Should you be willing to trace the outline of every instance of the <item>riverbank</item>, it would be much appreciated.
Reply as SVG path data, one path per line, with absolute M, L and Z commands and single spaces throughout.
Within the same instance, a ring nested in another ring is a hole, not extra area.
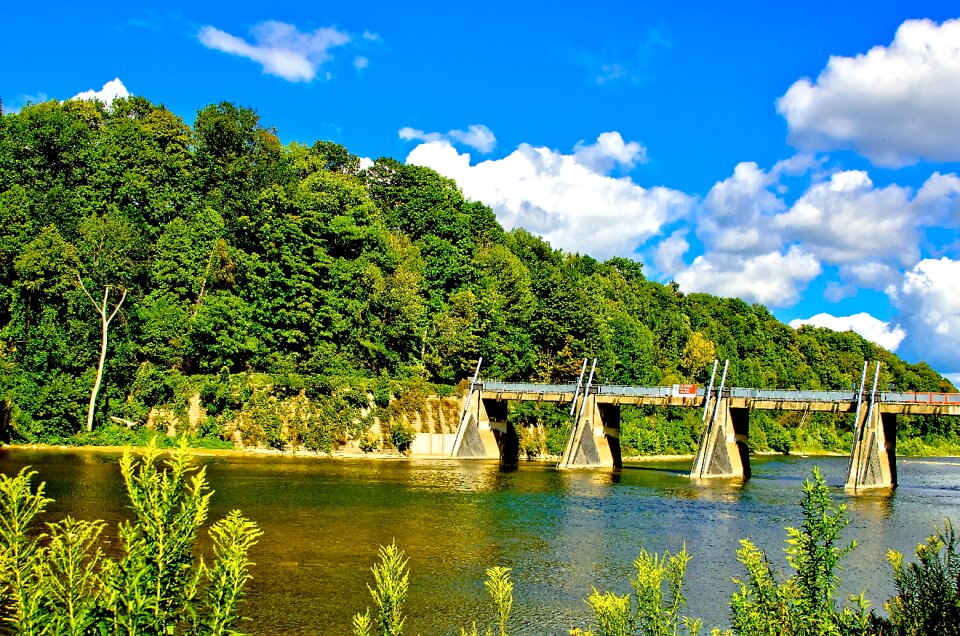
M 344 447 L 329 453 L 304 450 L 291 451 L 266 448 L 210 448 L 188 446 L 187 451 L 196 456 L 222 456 L 239 455 L 326 459 L 376 460 L 449 459 L 449 454 L 427 454 L 411 456 L 402 453 L 377 451 L 366 453 L 356 449 Z M 114 445 L 24 444 L 2 444 L 0 451 L 23 449 L 51 451 L 82 451 L 112 453 L 121 453 L 128 450 L 145 448 L 146 444 Z M 821 457 L 846 457 L 848 453 L 812 450 L 785 454 L 774 452 L 763 452 L 751 453 L 751 457 L 772 457 L 779 456 L 803 459 Z M 690 460 L 694 459 L 694 454 L 635 455 L 623 457 L 623 461 L 636 463 Z M 551 464 L 559 461 L 561 457 L 551 455 L 539 457 L 519 459 L 520 463 L 534 463 Z M 920 460 L 929 457 L 960 458 L 960 454 L 953 454 L 928 455 L 898 454 L 898 458 Z M 175 445 L 164 445 L 165 450 L 173 450 Z

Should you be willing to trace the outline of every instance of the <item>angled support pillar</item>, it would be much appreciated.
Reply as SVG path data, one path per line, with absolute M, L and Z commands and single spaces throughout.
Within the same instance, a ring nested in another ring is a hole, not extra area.
M 451 458 L 467 458 L 490 459 L 497 458 L 501 455 L 491 425 L 491 421 L 482 397 L 482 383 L 478 382 L 482 358 L 479 359 L 474 376 L 468 385 L 465 380 L 460 386 L 462 396 L 460 421 L 451 452 Z
M 578 406 L 579 417 L 575 420 L 557 468 L 562 469 L 603 467 L 619 469 L 622 465 L 620 446 L 620 405 L 598 403 L 596 392 L 587 391 L 579 397 Z
M 450 457 L 457 459 L 499 459 L 500 453 L 497 437 L 495 433 L 495 427 L 506 427 L 505 422 L 492 422 L 487 407 L 487 401 L 483 400 L 481 396 L 482 386 L 476 385 L 474 389 L 464 396 L 461 408 L 461 419 Z
M 709 386 L 704 397 L 703 427 L 690 476 L 692 480 L 715 478 L 750 478 L 749 455 L 747 445 L 749 430 L 749 411 L 744 408 L 730 408 L 728 398 L 724 398 L 724 389 L 729 363 L 729 359 L 725 363 L 718 390 L 712 394 L 717 367 L 715 360 Z
M 717 395 L 706 405 L 713 407 L 700 439 L 690 476 L 692 480 L 715 478 L 750 478 L 750 468 L 747 444 L 749 425 L 749 410 L 744 408 L 730 408 L 728 399 Z
M 856 415 L 855 430 L 845 487 L 848 491 L 857 492 L 864 490 L 889 488 L 896 487 L 896 415 L 892 413 L 883 413 L 876 401 L 880 363 L 877 362 L 872 392 L 868 396 L 868 406 L 865 410 L 859 403 Z M 864 385 L 861 381 L 861 392 Z M 864 380 L 866 368 L 865 363 Z

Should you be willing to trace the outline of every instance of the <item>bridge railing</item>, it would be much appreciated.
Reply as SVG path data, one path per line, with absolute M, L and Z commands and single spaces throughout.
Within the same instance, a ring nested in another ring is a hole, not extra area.
M 669 386 L 654 386 L 650 387 L 638 386 L 614 385 L 600 385 L 597 392 L 602 395 L 606 395 L 626 397 L 645 397 L 666 398 L 675 396 L 673 387 Z M 699 397 L 703 397 L 706 391 L 701 387 L 697 387 L 695 395 Z M 681 396 L 694 398 L 694 394 Z
M 732 387 L 723 391 L 724 397 L 789 402 L 827 402 L 848 403 L 857 400 L 856 392 L 851 390 L 838 391 L 774 389 L 763 389 Z M 576 390 L 577 383 L 549 384 L 510 382 L 491 380 L 480 383 L 483 391 L 524 394 L 573 394 Z M 960 393 L 916 392 L 879 392 L 877 401 L 886 403 L 960 405 Z M 645 386 L 599 385 L 595 389 L 598 394 L 611 396 L 664 398 L 677 397 L 672 386 Z M 696 387 L 695 397 L 703 398 L 706 393 L 704 387 Z M 694 397 L 694 395 L 685 395 L 681 397 Z
M 513 382 L 491 381 L 483 381 L 482 386 L 483 391 L 535 394 L 560 393 L 573 393 L 576 389 L 576 383 L 560 384 L 521 383 Z
M 854 391 L 820 391 L 816 390 L 760 389 L 731 387 L 729 391 L 729 397 L 763 400 L 805 402 L 852 402 L 857 398 Z
M 960 393 L 917 392 L 881 392 L 879 401 L 883 402 L 909 404 L 929 404 L 960 405 Z

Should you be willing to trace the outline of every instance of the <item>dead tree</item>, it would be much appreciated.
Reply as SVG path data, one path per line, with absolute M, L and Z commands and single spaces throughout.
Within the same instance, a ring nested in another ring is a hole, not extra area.
M 105 285 L 102 303 L 98 303 L 87 290 L 78 272 L 77 279 L 80 287 L 96 309 L 101 318 L 102 336 L 100 356 L 95 381 L 91 393 L 87 417 L 87 432 L 92 431 L 96 400 L 101 386 L 107 351 L 109 324 L 116 315 L 125 299 L 128 290 L 123 289 L 119 300 L 107 316 L 109 298 L 111 286 Z

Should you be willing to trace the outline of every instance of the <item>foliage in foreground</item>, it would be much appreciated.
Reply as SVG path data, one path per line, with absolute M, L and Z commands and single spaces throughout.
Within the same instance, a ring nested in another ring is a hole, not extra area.
M 653 636 L 674 636 L 685 632 L 691 636 L 699 634 L 702 624 L 701 620 L 679 615 L 687 601 L 681 592 L 687 564 L 691 558 L 684 548 L 675 555 L 665 552 L 662 556 L 642 549 L 634 564 L 637 576 L 631 579 L 633 594 L 619 596 L 611 592 L 601 593 L 595 589 L 585 601 L 594 613 L 595 626 L 587 631 L 576 629 L 571 631 L 571 636 L 626 636 L 632 634 L 643 634 Z
M 948 521 L 916 549 L 917 563 L 904 564 L 904 555 L 892 549 L 887 555 L 892 566 L 897 593 L 885 606 L 890 616 L 888 631 L 899 636 L 911 636 L 925 634 L 960 634 L 960 547 L 952 522 Z
M 194 469 L 183 447 L 164 461 L 159 461 L 159 451 L 151 444 L 139 458 L 126 452 L 119 464 L 135 519 L 119 525 L 119 540 L 123 555 L 117 559 L 106 557 L 99 546 L 105 524 L 101 521 L 86 521 L 69 518 L 46 524 L 46 532 L 37 528 L 37 518 L 52 500 L 44 496 L 44 484 L 32 488 L 35 472 L 24 468 L 15 478 L 0 474 L 0 614 L 5 624 L 3 632 L 18 634 L 235 634 L 245 585 L 251 577 L 248 552 L 262 534 L 255 524 L 235 510 L 209 528 L 214 550 L 212 564 L 194 558 L 197 533 L 207 518 L 210 496 L 204 469 Z
M 711 636 L 895 636 L 960 635 L 960 559 L 958 540 L 950 521 L 916 549 L 918 562 L 904 565 L 903 555 L 892 550 L 889 555 L 898 594 L 886 603 L 889 618 L 867 611 L 868 604 L 862 595 L 851 597 L 846 605 L 837 607 L 839 561 L 856 548 L 856 542 L 842 543 L 839 534 L 848 524 L 845 504 L 834 505 L 821 473 L 815 467 L 811 479 L 805 480 L 801 502 L 804 523 L 798 528 L 787 527 L 785 555 L 794 575 L 787 577 L 773 567 L 763 551 L 744 538 L 737 556 L 747 573 L 746 579 L 733 581 L 741 588 L 730 597 L 732 630 L 712 629 Z M 592 627 L 571 629 L 570 636 L 698 636 L 703 626 L 701 620 L 681 615 L 686 602 L 682 589 L 687 564 L 691 558 L 684 547 L 679 553 L 661 555 L 642 549 L 634 564 L 636 575 L 630 579 L 632 593 L 623 595 L 595 590 L 585 601 L 593 613 Z M 369 587 L 380 614 L 375 622 L 368 611 L 353 618 L 354 636 L 401 636 L 405 620 L 402 607 L 410 581 L 405 556 L 394 544 L 380 549 L 380 562 L 372 568 L 376 585 Z M 486 588 L 490 595 L 500 636 L 505 636 L 513 603 L 513 585 L 508 568 L 496 567 L 487 570 Z M 470 630 L 461 629 L 461 636 L 480 636 L 475 622 Z M 488 627 L 485 636 L 494 636 L 494 628 Z
M 869 633 L 870 618 L 863 597 L 854 597 L 850 605 L 838 609 L 835 599 L 840 580 L 837 574 L 840 559 L 856 547 L 856 541 L 840 546 L 840 533 L 848 523 L 845 504 L 834 506 L 822 475 L 814 468 L 812 480 L 805 481 L 801 503 L 804 521 L 801 528 L 787 528 L 786 557 L 795 574 L 788 578 L 775 571 L 763 552 L 746 539 L 742 540 L 738 558 L 747 571 L 747 580 L 736 580 L 741 589 L 731 598 L 731 609 L 734 632 L 738 634 L 781 636 L 805 636 L 862 634 Z

